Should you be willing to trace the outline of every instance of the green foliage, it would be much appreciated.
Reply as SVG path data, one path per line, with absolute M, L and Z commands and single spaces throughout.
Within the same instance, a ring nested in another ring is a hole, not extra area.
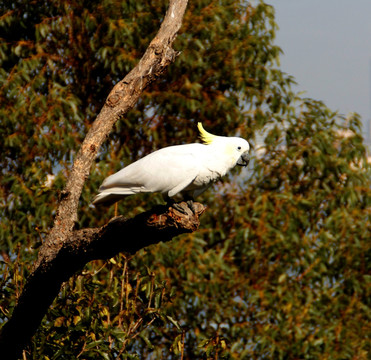
M 264 150 L 256 149 L 256 156 L 248 172 L 235 173 L 200 198 L 208 207 L 198 232 L 141 251 L 130 259 L 120 255 L 108 262 L 93 262 L 65 285 L 43 322 L 26 354 L 29 359 L 161 359 L 342 359 L 366 359 L 371 350 L 370 269 L 370 179 L 357 115 L 345 119 L 330 110 L 322 103 L 300 98 L 290 90 L 292 79 L 277 68 L 280 50 L 274 43 L 276 26 L 272 7 L 261 2 L 199 0 L 189 3 L 184 23 L 175 45 L 182 53 L 164 77 L 147 89 L 137 106 L 117 124 L 109 139 L 102 148 L 82 195 L 79 219 L 81 227 L 102 225 L 113 215 L 113 209 L 96 209 L 88 204 L 104 177 L 152 150 L 169 145 L 192 142 L 197 138 L 195 122 L 201 121 L 210 132 L 225 135 L 239 134 L 253 142 L 257 132 L 263 131 Z M 82 1 L 6 1 L 0 3 L 0 89 L 1 170 L 1 299 L 0 312 L 3 323 L 9 316 L 41 243 L 51 227 L 59 192 L 63 187 L 76 152 L 111 88 L 137 63 L 159 26 L 167 5 L 164 1 Z M 119 207 L 121 213 L 132 216 L 162 200 L 156 195 L 127 197 Z

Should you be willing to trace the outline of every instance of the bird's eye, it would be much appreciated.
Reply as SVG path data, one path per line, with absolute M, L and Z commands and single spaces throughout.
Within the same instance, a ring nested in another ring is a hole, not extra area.
M 237 149 L 240 150 L 241 150 L 241 146 L 238 146 Z

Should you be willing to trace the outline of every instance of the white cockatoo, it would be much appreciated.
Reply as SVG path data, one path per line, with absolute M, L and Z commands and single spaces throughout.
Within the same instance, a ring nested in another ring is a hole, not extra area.
M 111 204 L 129 195 L 147 192 L 160 192 L 167 198 L 172 198 L 178 195 L 182 195 L 184 200 L 191 201 L 206 190 L 209 186 L 223 176 L 236 165 L 247 166 L 249 161 L 249 153 L 250 147 L 247 141 L 239 137 L 227 137 L 213 135 L 204 130 L 202 124 L 198 122 L 198 127 L 203 144 L 198 143 L 170 146 L 156 151 L 140 159 L 105 179 L 99 189 L 99 193 L 94 199 L 93 204 Z

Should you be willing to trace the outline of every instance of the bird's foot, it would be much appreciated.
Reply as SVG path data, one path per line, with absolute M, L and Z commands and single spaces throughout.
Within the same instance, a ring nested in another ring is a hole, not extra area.
M 171 204 L 171 207 L 181 213 L 185 215 L 189 215 L 188 214 L 186 210 L 182 205 L 182 203 L 175 203 L 175 202 Z
M 178 203 L 174 202 L 171 203 L 170 206 L 179 212 L 185 215 L 189 215 L 189 213 L 186 208 L 185 205 L 186 204 L 193 214 L 196 214 L 196 210 L 195 209 L 193 200 L 186 200 L 188 201 Z
M 186 201 L 188 208 L 193 212 L 191 213 L 196 214 L 196 210 L 194 206 L 194 201 L 191 199 Z

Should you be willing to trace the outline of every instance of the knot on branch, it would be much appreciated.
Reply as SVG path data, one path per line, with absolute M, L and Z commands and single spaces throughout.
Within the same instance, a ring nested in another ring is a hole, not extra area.
M 66 199 L 70 194 L 70 192 L 64 189 L 65 190 L 60 191 L 58 194 L 58 201 L 61 202 L 61 201 Z
M 108 97 L 106 101 L 106 105 L 111 108 L 113 108 L 128 100 L 136 94 L 138 95 L 151 83 L 166 72 L 168 66 L 175 61 L 176 57 L 180 55 L 181 51 L 175 51 L 170 45 L 165 45 L 161 42 L 155 41 L 151 43 L 143 57 L 136 68 L 131 71 L 124 79 L 115 85 Z M 131 108 L 134 104 L 134 101 L 130 106 Z

